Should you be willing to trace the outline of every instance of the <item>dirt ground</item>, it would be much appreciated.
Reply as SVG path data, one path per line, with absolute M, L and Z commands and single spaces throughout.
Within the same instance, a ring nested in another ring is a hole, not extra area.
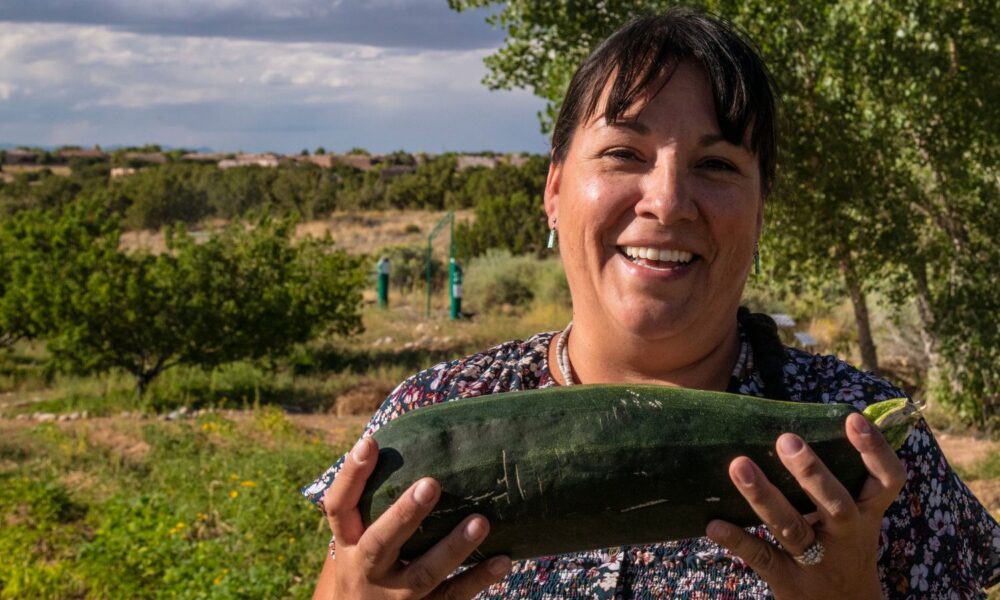
M 998 442 L 976 438 L 971 436 L 962 436 L 940 433 L 935 435 L 946 457 L 953 466 L 968 469 L 973 467 L 979 461 L 983 459 L 991 452 L 997 450 Z M 965 481 L 969 488 L 990 512 L 995 517 L 1000 519 L 1000 479 Z

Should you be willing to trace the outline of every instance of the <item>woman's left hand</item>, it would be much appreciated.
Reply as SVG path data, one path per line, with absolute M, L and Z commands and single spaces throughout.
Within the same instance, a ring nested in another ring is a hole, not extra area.
M 877 574 L 876 555 L 883 514 L 898 495 L 906 479 L 905 469 L 881 434 L 861 414 L 850 414 L 845 425 L 849 440 L 859 452 L 870 475 L 856 501 L 800 437 L 788 432 L 779 437 L 776 445 L 782 462 L 817 507 L 817 511 L 803 517 L 748 457 L 738 457 L 731 462 L 729 472 L 733 482 L 782 547 L 753 536 L 735 525 L 717 519 L 708 523 L 707 536 L 741 558 L 768 583 L 776 599 L 882 599 L 883 595 Z M 825 550 L 821 560 L 810 566 L 801 564 L 794 559 L 815 543 L 820 543 Z

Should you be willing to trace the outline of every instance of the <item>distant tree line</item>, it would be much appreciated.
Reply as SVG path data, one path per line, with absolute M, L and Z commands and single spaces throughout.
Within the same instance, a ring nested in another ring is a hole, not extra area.
M 405 151 L 388 154 L 383 162 L 364 172 L 341 164 L 329 169 L 308 163 L 292 163 L 274 168 L 248 167 L 221 169 L 212 164 L 171 161 L 161 165 L 146 166 L 124 177 L 110 178 L 108 164 L 77 164 L 68 178 L 44 171 L 19 173 L 10 182 L 0 184 L 0 216 L 9 216 L 23 210 L 51 208 L 66 205 L 81 196 L 97 199 L 121 215 L 125 229 L 156 229 L 176 223 L 195 224 L 207 218 L 235 219 L 267 214 L 278 216 L 292 214 L 304 219 L 320 218 L 335 210 L 421 209 L 432 210 L 472 208 L 485 198 L 509 197 L 519 193 L 538 201 L 539 211 L 548 159 L 539 156 L 529 157 L 519 166 L 500 163 L 493 168 L 475 167 L 459 170 L 456 155 L 444 154 L 418 163 Z

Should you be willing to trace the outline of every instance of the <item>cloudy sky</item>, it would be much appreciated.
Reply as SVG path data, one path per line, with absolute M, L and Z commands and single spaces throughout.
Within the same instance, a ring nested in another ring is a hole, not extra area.
M 454 13 L 444 0 L 0 0 L 0 143 L 36 145 L 155 144 L 232 150 L 293 152 L 319 146 L 339 152 L 358 145 L 374 151 L 405 150 L 435 152 L 449 150 L 546 151 L 547 141 L 540 133 L 536 116 L 543 103 L 526 91 L 490 92 L 480 82 L 486 71 L 481 60 L 501 44 L 504 36 L 484 22 L 485 12 Z

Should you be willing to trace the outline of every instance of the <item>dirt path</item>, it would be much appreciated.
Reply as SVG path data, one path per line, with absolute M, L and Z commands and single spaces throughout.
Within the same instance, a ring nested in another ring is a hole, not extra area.
M 946 457 L 953 466 L 970 470 L 975 464 L 1000 447 L 998 442 L 976 438 L 971 436 L 961 436 L 938 433 L 936 437 Z M 990 512 L 996 518 L 1000 519 L 1000 478 L 965 481 L 969 488 Z

